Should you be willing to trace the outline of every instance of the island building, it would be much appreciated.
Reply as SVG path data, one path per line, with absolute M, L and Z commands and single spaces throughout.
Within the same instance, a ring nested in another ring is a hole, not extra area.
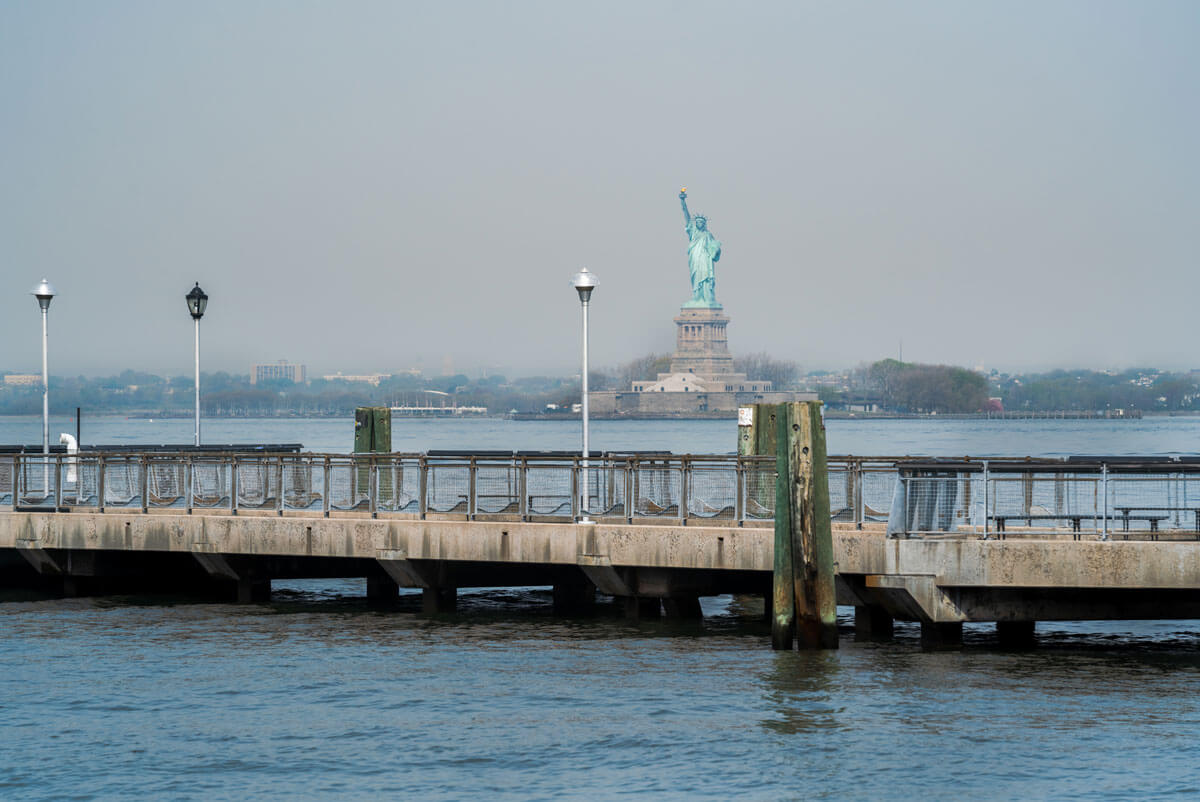
M 40 385 L 42 380 L 41 374 L 8 374 L 4 376 L 4 384 L 7 386 L 29 386 Z
M 686 203 L 686 190 L 680 194 L 689 242 L 689 263 L 693 293 L 675 318 L 676 344 L 668 373 L 661 373 L 653 380 L 634 381 L 628 391 L 589 391 L 590 413 L 597 416 L 664 417 L 734 417 L 740 406 L 756 403 L 779 403 L 817 400 L 817 393 L 776 390 L 769 381 L 749 379 L 746 374 L 735 372 L 733 358 L 728 348 L 727 329 L 730 319 L 715 298 L 715 264 L 721 257 L 721 244 L 707 228 L 707 219 L 702 215 L 690 216 Z
M 345 375 L 339 371 L 335 374 L 327 375 L 322 376 L 323 380 L 330 382 L 364 383 L 374 386 L 378 386 L 384 380 L 392 378 L 392 374 L 375 373 L 371 374 Z
M 300 384 L 306 383 L 306 368 L 304 364 L 290 363 L 284 360 L 273 363 L 252 365 L 250 379 L 252 385 L 263 381 L 280 380 L 285 380 Z

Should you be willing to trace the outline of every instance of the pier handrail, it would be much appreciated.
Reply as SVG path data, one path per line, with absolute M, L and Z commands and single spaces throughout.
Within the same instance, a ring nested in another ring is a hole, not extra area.
M 301 512 L 326 516 L 354 512 L 378 516 L 494 518 L 510 516 L 520 520 L 557 520 L 580 517 L 585 512 L 601 519 L 688 524 L 689 520 L 727 521 L 738 525 L 769 524 L 773 517 L 775 469 L 774 457 L 650 452 L 593 453 L 585 473 L 580 455 L 568 452 L 409 452 L 354 454 L 282 451 L 117 451 L 83 450 L 76 454 L 0 453 L 0 504 L 19 510 L 119 509 L 146 512 L 175 509 L 188 514 L 204 510 L 221 510 L 234 515 L 251 510 L 283 514 Z M 885 510 L 895 472 L 893 457 L 834 456 L 829 459 L 834 516 L 860 524 Z M 584 476 L 588 479 L 586 511 L 573 501 Z M 864 494 L 863 484 L 878 484 L 875 492 Z

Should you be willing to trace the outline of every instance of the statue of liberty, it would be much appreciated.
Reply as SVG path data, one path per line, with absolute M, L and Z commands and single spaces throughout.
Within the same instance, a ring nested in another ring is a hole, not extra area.
M 691 217 L 686 202 L 686 188 L 683 188 L 679 195 L 685 220 L 685 228 L 690 240 L 688 256 L 692 289 L 692 298 L 684 304 L 682 308 L 707 308 L 718 309 L 722 308 L 715 298 L 715 263 L 720 259 L 722 245 L 708 229 L 706 216 L 699 214 Z

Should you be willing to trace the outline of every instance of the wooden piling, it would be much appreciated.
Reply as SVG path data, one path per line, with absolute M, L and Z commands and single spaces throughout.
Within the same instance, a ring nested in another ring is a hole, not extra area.
M 795 636 L 795 616 L 797 608 L 795 597 L 796 586 L 793 562 L 793 543 L 791 521 L 792 502 L 790 448 L 776 448 L 776 459 L 777 471 L 774 526 L 774 550 L 772 648 L 776 650 L 791 650 Z M 758 428 L 762 429 L 762 422 L 769 422 L 773 420 L 777 443 L 788 443 L 788 417 L 786 405 L 757 405 L 756 417 L 760 422 Z
M 772 646 L 776 649 L 790 649 L 795 639 L 801 648 L 837 648 L 836 604 L 826 449 L 820 402 L 796 402 L 788 404 L 759 404 L 739 417 L 739 455 L 774 454 L 777 468 L 775 519 L 774 571 L 771 602 Z
M 788 445 L 792 486 L 790 520 L 792 539 L 795 586 L 797 633 L 800 648 L 837 648 L 836 604 L 827 458 L 820 402 L 796 402 L 788 405 Z M 786 442 L 780 437 L 779 444 Z

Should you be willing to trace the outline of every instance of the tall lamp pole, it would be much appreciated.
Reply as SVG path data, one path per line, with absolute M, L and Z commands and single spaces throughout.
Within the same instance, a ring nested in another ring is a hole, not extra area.
M 205 313 L 208 297 L 196 282 L 195 286 L 185 297 L 189 311 L 194 321 L 195 331 L 194 341 L 195 373 L 194 389 L 195 393 L 195 420 L 194 445 L 198 447 L 201 443 L 200 372 L 200 320 Z
M 50 491 L 48 484 L 49 429 L 48 422 L 48 309 L 52 300 L 56 293 L 54 288 L 44 277 L 41 282 L 31 290 L 30 294 L 35 296 L 40 306 L 42 318 L 42 367 L 43 389 L 43 439 L 44 473 L 43 489 L 48 495 Z
M 582 449 L 582 463 L 581 480 L 582 501 L 580 507 L 581 514 L 580 523 L 591 523 L 588 514 L 589 490 L 589 474 L 588 470 L 590 453 L 589 442 L 588 340 L 588 312 L 591 295 L 596 285 L 595 276 L 584 267 L 573 279 L 573 285 L 579 294 L 582 310 L 582 371 L 581 375 Z

